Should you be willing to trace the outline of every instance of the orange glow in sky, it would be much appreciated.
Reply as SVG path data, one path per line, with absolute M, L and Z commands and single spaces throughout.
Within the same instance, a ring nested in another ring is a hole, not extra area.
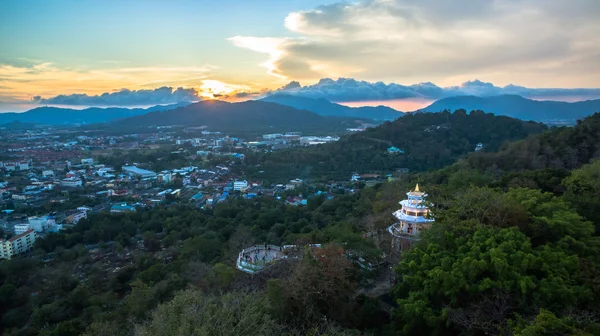
M 348 102 L 336 102 L 339 104 L 351 107 L 372 106 L 387 106 L 403 112 L 409 112 L 417 110 L 425 107 L 431 104 L 433 101 L 428 99 L 416 98 L 409 99 L 400 99 L 390 100 L 370 101 Z

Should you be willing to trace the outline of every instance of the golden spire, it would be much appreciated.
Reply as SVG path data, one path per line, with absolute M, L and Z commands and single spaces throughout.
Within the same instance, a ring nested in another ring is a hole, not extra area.
M 418 182 L 416 185 L 415 192 L 419 192 L 420 191 L 419 188 Z

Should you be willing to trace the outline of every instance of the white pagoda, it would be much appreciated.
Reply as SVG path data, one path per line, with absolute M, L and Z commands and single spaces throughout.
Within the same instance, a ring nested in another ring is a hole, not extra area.
M 426 206 L 424 198 L 428 195 L 419 190 L 419 186 L 417 183 L 415 190 L 411 191 L 406 194 L 408 198 L 399 202 L 402 208 L 392 213 L 398 221 L 387 229 L 392 235 L 392 252 L 401 252 L 403 249 L 410 248 L 412 242 L 419 239 L 419 235 L 422 230 L 429 228 L 434 221 L 429 215 L 430 209 Z

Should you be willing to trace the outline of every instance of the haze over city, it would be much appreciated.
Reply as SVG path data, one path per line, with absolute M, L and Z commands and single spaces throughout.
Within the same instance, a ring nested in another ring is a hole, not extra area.
M 405 111 L 417 109 L 445 96 L 515 94 L 534 99 L 575 101 L 600 98 L 600 25 L 597 21 L 600 3 L 594 0 L 562 1 L 531 0 L 515 1 L 462 0 L 457 2 L 443 0 L 405 1 L 379 0 L 355 1 L 276 0 L 244 1 L 225 0 L 221 1 L 101 1 L 5 1 L 0 7 L 0 111 L 22 111 L 41 105 L 71 106 L 77 108 L 89 106 L 146 106 L 179 102 L 183 100 L 216 99 L 235 101 L 260 98 L 277 90 L 312 98 L 323 98 L 351 106 L 386 105 Z

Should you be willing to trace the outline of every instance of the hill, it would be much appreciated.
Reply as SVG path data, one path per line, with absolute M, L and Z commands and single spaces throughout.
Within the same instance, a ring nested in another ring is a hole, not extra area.
M 367 118 L 375 120 L 393 120 L 403 115 L 401 112 L 385 106 L 369 107 L 358 107 L 354 108 L 334 103 L 324 99 L 315 99 L 295 96 L 282 94 L 267 96 L 260 101 L 271 102 L 313 112 L 323 116 L 336 116 L 362 118 Z
M 167 111 L 155 112 L 122 120 L 117 123 L 109 123 L 113 127 L 144 127 L 174 125 L 199 126 L 205 126 L 217 131 L 244 133 L 262 133 L 287 131 L 318 132 L 333 132 L 344 131 L 348 128 L 356 125 L 355 119 L 332 117 L 324 117 L 312 112 L 297 109 L 279 104 L 259 101 L 249 101 L 237 103 L 231 103 L 220 101 L 204 101 Z
M 145 114 L 151 112 L 168 110 L 182 106 L 188 105 L 190 103 L 180 103 L 169 105 L 159 105 L 144 109 L 142 108 L 131 108 L 133 109 L 112 107 L 106 108 L 100 108 L 96 107 L 79 110 L 75 109 L 52 107 L 45 106 L 36 108 L 22 113 L 0 113 L 0 124 L 15 123 L 13 122 L 55 125 L 62 125 L 85 124 L 101 123 L 113 120 L 131 117 Z
M 336 142 L 307 148 L 284 150 L 271 153 L 261 153 L 245 157 L 249 167 L 260 165 L 255 171 L 248 172 L 251 177 L 268 176 L 276 180 L 299 177 L 320 180 L 348 180 L 353 172 L 386 174 L 401 168 L 407 168 L 412 171 L 423 171 L 441 168 L 452 163 L 462 156 L 475 150 L 478 143 L 482 143 L 485 151 L 497 151 L 504 142 L 525 138 L 531 134 L 540 133 L 547 129 L 546 125 L 480 112 L 468 114 L 460 110 L 454 113 L 415 113 L 364 131 L 346 136 Z M 403 150 L 403 154 L 388 154 L 387 149 L 393 146 Z M 261 169 L 265 174 L 258 174 Z
M 575 124 L 576 120 L 600 111 L 600 99 L 577 102 L 543 101 L 532 100 L 516 95 L 500 95 L 498 96 L 485 97 L 469 96 L 458 96 L 441 99 L 426 107 L 418 111 L 421 112 L 438 112 L 446 110 L 451 110 L 464 109 L 468 111 L 480 110 L 499 115 L 503 115 L 524 120 L 531 120 L 548 123 Z

